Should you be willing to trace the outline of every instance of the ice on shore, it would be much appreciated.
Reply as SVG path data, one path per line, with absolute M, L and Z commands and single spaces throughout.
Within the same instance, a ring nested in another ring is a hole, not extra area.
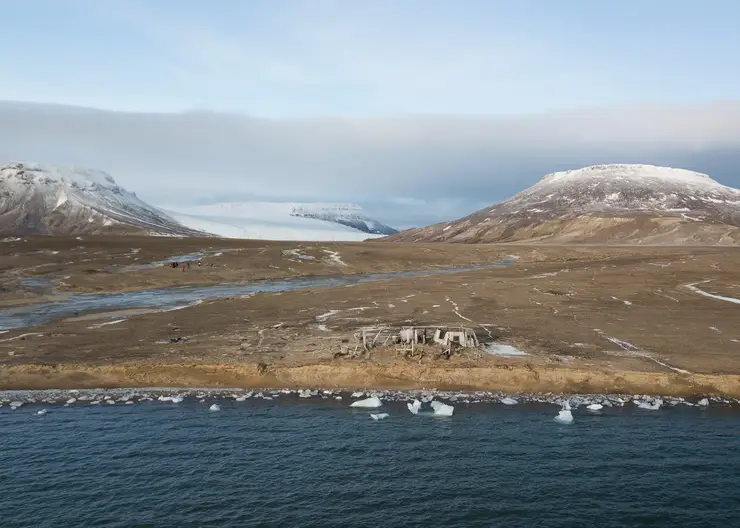
M 454 412 L 454 406 L 448 405 L 438 401 L 433 401 L 429 402 L 434 411 L 434 415 L 439 416 L 452 416 Z
M 518 400 L 515 399 L 510 397 L 506 397 L 501 400 L 501 402 L 502 404 L 507 405 L 516 405 L 519 403 Z
M 663 404 L 663 399 L 657 399 L 651 402 L 647 401 L 635 400 L 633 401 L 636 406 L 641 409 L 654 411 L 656 410 L 660 410 Z
M 390 416 L 388 413 L 371 413 L 370 416 L 372 419 L 376 421 L 387 418 Z
M 554 419 L 556 422 L 564 424 L 571 424 L 574 420 L 571 409 L 570 405 L 567 401 L 563 403 L 562 408 Z
M 209 411 L 214 412 L 219 411 L 221 410 L 220 406 L 216 404 L 213 404 L 209 407 Z
M 374 408 L 381 407 L 383 404 L 381 400 L 376 396 L 374 396 L 369 398 L 361 400 L 356 401 L 351 404 L 350 407 L 357 408 Z
M 420 409 L 422 404 L 418 399 L 414 399 L 413 403 L 408 403 L 407 401 L 407 407 L 410 412 L 415 415 L 417 415 Z

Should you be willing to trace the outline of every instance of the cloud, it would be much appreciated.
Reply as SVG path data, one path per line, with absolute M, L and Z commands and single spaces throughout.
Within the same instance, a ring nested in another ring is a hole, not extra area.
M 280 120 L 257 119 L 235 114 L 196 112 L 164 114 L 112 112 L 81 108 L 8 102 L 0 104 L 0 162 L 15 160 L 94 167 L 109 171 L 120 184 L 153 203 L 173 205 L 249 199 L 288 201 L 346 201 L 360 203 L 388 223 L 403 227 L 456 218 L 522 190 L 549 172 L 599 163 L 634 162 L 679 166 L 705 172 L 726 185 L 740 186 L 740 173 L 735 169 L 740 158 L 740 103 L 731 102 L 689 107 L 643 107 L 567 112 L 535 116 L 490 118 L 438 117 L 288 119 Z

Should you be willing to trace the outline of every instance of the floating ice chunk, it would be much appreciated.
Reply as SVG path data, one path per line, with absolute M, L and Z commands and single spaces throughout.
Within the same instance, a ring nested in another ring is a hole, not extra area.
M 69 405 L 73 404 L 78 400 L 75 398 L 69 398 L 66 403 Z
M 176 404 L 180 403 L 184 401 L 184 396 L 180 395 L 177 395 L 171 398 L 171 402 Z
M 20 407 L 25 403 L 21 401 L 14 401 L 10 403 L 11 410 L 12 409 L 14 410 Z
M 209 407 L 209 411 L 214 412 L 219 411 L 221 410 L 219 405 L 215 404 L 213 404 Z
M 236 402 L 242 402 L 246 400 L 247 398 L 246 394 L 241 396 L 238 396 L 234 398 Z
M 634 403 L 638 408 L 646 410 L 658 410 L 662 407 L 663 403 L 662 399 L 657 399 L 652 402 L 636 400 L 634 400 Z
M 36 412 L 37 415 L 42 416 L 48 413 L 47 409 L 42 409 Z
M 593 412 L 598 412 L 602 410 L 604 406 L 604 405 L 596 403 L 593 403 L 586 406 L 587 410 Z
M 102 402 L 99 400 L 95 400 L 90 402 L 90 405 L 98 405 Z
M 376 396 L 374 396 L 369 398 L 361 400 L 356 401 L 351 404 L 350 407 L 359 408 L 374 408 L 381 407 L 383 404 L 381 400 Z
M 364 392 L 353 392 L 351 395 L 352 398 L 360 398 L 364 396 Z
M 568 402 L 565 402 L 562 408 L 554 419 L 556 422 L 564 424 L 569 424 L 573 423 L 574 419 Z
M 371 413 L 370 416 L 372 419 L 376 421 L 387 418 L 390 416 L 388 413 Z
M 115 405 L 116 402 L 113 400 L 107 400 L 107 403 L 113 405 Z
M 412 404 L 407 402 L 407 407 L 412 414 L 417 415 L 421 407 L 422 403 L 417 399 L 415 399 Z
M 127 401 L 123 404 L 128 405 L 133 405 L 134 403 L 135 402 L 128 400 L 130 401 Z
M 507 405 L 516 405 L 519 403 L 518 400 L 515 399 L 510 397 L 506 397 L 501 400 L 501 402 L 502 404 Z
M 430 404 L 432 407 L 436 416 L 452 416 L 454 412 L 454 406 L 448 405 L 441 402 L 436 401 L 432 401 Z
M 704 407 L 709 405 L 709 401 L 708 398 L 704 398 L 697 402 L 698 407 L 699 406 L 703 406 Z
M 343 399 L 342 396 L 337 396 L 336 395 L 335 400 L 339 400 L 338 401 Z

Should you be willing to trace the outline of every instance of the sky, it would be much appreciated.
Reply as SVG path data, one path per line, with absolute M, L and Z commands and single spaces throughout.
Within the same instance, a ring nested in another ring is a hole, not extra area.
M 620 161 L 678 165 L 708 173 L 723 183 L 740 187 L 740 171 L 735 171 L 740 133 L 740 68 L 735 67 L 740 53 L 740 2 L 730 1 L 465 0 L 221 0 L 215 3 L 190 0 L 0 0 L 2 21 L 0 104 L 0 162 L 18 160 L 91 166 L 110 172 L 121 184 L 154 203 L 186 204 L 238 199 L 356 201 L 401 227 L 456 218 L 517 192 L 553 170 Z

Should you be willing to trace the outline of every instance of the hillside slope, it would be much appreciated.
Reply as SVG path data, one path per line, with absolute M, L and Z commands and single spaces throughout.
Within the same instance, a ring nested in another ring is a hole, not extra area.
M 118 186 L 111 176 L 102 171 L 69 167 L 45 166 L 26 163 L 12 163 L 0 167 L 0 235 L 69 235 L 92 234 L 137 234 L 183 236 L 204 236 L 203 232 L 185 227 L 161 211 L 142 201 L 133 194 Z
M 508 199 L 458 220 L 405 231 L 384 239 L 389 241 L 501 242 L 517 242 L 649 244 L 710 244 L 733 245 L 740 244 L 740 191 L 720 184 L 706 175 L 686 170 L 646 165 L 615 164 L 595 166 L 549 174 L 533 186 Z

